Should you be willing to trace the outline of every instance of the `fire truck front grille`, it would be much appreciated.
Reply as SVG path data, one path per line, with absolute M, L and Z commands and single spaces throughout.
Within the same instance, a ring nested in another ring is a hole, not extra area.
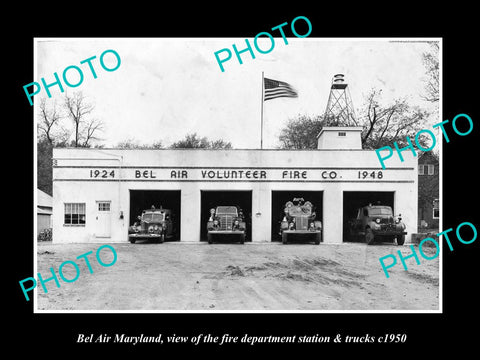
M 220 230 L 232 230 L 233 218 L 231 215 L 221 215 L 220 218 Z
M 304 217 L 296 217 L 295 220 L 296 226 L 296 230 L 307 230 L 308 228 L 308 218 Z

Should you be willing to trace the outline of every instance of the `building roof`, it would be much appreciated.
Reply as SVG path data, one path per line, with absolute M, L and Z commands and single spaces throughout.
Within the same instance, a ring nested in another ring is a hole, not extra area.
M 438 154 L 437 154 L 432 151 L 428 152 L 421 152 L 419 155 L 418 160 L 419 164 L 430 163 L 430 164 L 439 163 L 439 158 Z
M 46 207 L 52 208 L 53 201 L 52 200 L 52 196 L 51 196 L 39 189 L 37 189 L 37 206 Z

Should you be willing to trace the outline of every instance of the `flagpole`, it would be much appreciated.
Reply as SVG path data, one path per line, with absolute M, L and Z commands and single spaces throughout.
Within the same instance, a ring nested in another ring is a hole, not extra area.
M 261 99 L 261 134 L 260 145 L 260 149 L 263 149 L 263 113 L 264 93 L 264 73 L 262 70 L 262 89 L 261 94 L 262 92 Z

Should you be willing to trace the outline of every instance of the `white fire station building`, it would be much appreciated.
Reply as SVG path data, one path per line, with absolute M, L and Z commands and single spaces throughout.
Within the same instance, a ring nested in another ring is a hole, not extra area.
M 152 207 L 171 209 L 176 230 L 176 241 L 195 242 L 206 240 L 206 226 L 210 209 L 220 205 L 241 206 L 247 222 L 247 241 L 258 242 L 279 241 L 279 226 L 284 214 L 284 203 L 298 197 L 311 202 L 323 227 L 322 243 L 340 243 L 347 241 L 346 226 L 349 219 L 356 217 L 359 207 L 379 203 L 391 206 L 395 215 L 401 214 L 407 230 L 406 243 L 417 228 L 417 158 L 409 151 L 402 152 L 405 159 L 402 163 L 396 154 L 386 161 L 386 170 L 382 168 L 374 150 L 361 150 L 361 127 L 325 127 L 318 137 L 318 150 L 212 150 L 196 149 L 134 150 L 79 148 L 56 148 L 53 152 L 53 243 L 90 242 L 94 243 L 127 242 L 129 227 L 143 211 Z

